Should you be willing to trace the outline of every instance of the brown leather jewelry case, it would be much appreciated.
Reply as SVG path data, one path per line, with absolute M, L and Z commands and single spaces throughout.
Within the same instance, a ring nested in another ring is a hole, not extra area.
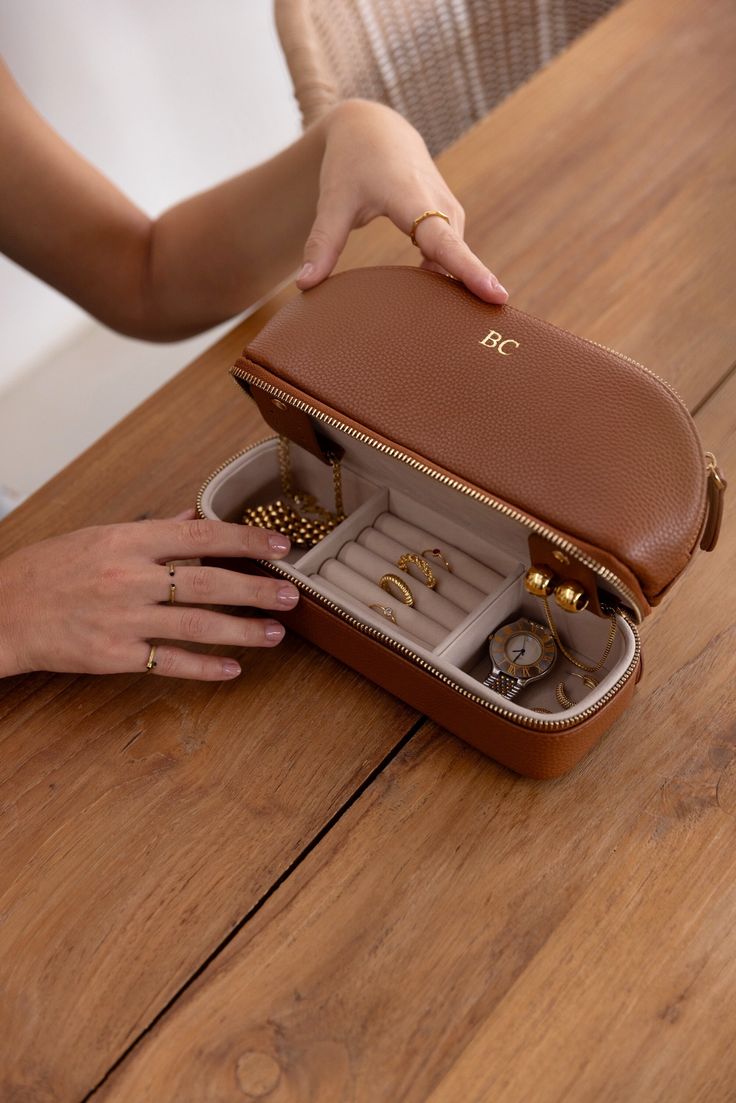
M 451 278 L 417 269 L 377 267 L 344 272 L 288 302 L 248 346 L 231 371 L 277 434 L 234 456 L 208 478 L 197 497 L 200 516 L 268 524 L 309 515 L 307 542 L 278 562 L 241 560 L 220 565 L 290 578 L 302 592 L 298 607 L 281 617 L 287 625 L 485 753 L 524 775 L 546 779 L 567 772 L 598 740 L 630 702 L 642 666 L 637 626 L 684 571 L 698 547 L 710 550 L 717 539 L 725 483 L 711 454 L 704 453 L 688 410 L 670 386 L 642 365 L 507 306 L 488 306 Z

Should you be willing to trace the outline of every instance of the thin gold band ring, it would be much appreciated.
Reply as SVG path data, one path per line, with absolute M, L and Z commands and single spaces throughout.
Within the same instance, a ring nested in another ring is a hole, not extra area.
M 440 210 L 426 210 L 413 221 L 409 234 L 411 242 L 414 246 L 419 247 L 416 238 L 416 231 L 420 223 L 426 219 L 432 217 L 438 217 L 442 219 L 449 225 L 450 221 L 449 216 Z
M 150 648 L 148 659 L 146 663 L 146 670 L 151 673 L 157 665 L 155 658 L 156 653 L 157 649 L 157 645 L 151 645 Z
M 426 558 L 433 558 L 443 566 L 448 572 L 452 573 L 452 568 L 447 558 L 439 548 L 433 548 L 429 549 L 424 549 L 421 553 L 422 556 Z
M 394 624 L 397 624 L 397 622 L 395 614 L 391 608 L 385 605 L 376 603 L 369 606 L 369 608 L 379 613 Z

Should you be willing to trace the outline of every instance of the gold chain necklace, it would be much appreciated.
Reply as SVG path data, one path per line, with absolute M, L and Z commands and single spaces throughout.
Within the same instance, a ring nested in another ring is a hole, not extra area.
M 269 503 L 245 508 L 242 519 L 244 524 L 275 530 L 288 536 L 292 544 L 298 547 L 311 547 L 320 541 L 345 518 L 342 491 L 342 473 L 340 460 L 331 459 L 335 504 L 333 512 L 320 505 L 314 495 L 294 489 L 288 437 L 279 436 L 279 467 L 283 496 Z
M 571 654 L 563 644 L 553 620 L 546 595 L 541 595 L 549 627 L 556 644 L 564 656 L 578 668 L 592 674 L 600 669 L 606 661 L 613 645 L 617 629 L 616 616 L 614 612 L 609 613 L 610 619 L 610 625 L 608 638 L 605 650 L 600 660 L 594 666 L 584 663 Z

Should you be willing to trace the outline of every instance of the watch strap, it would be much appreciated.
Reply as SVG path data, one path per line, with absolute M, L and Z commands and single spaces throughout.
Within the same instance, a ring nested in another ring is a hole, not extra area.
M 488 676 L 484 679 L 483 684 L 487 687 L 505 697 L 509 700 L 513 700 L 522 687 L 522 683 L 517 679 L 512 678 L 500 671 L 496 671 L 492 670 Z

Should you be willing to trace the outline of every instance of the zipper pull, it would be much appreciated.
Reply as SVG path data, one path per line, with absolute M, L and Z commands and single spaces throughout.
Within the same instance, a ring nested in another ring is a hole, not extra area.
M 712 551 L 715 547 L 719 536 L 723 512 L 724 499 L 727 483 L 718 467 L 716 458 L 712 452 L 705 452 L 707 476 L 707 507 L 706 518 L 700 544 L 701 550 Z

